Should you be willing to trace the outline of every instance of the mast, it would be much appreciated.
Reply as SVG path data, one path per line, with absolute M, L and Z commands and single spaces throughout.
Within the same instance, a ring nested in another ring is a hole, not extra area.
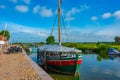
M 60 30 L 60 2 L 62 1 L 58 0 L 58 44 L 61 45 L 61 41 Z

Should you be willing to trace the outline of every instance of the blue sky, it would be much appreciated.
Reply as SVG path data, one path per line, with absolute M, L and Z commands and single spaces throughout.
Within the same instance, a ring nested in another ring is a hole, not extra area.
M 61 19 L 61 26 L 62 30 L 61 33 L 63 34 L 62 39 L 62 41 L 67 41 L 88 42 L 107 41 L 114 41 L 114 37 L 116 36 L 120 36 L 120 4 L 119 6 L 120 0 L 62 0 L 61 9 L 61 14 L 64 20 L 64 23 L 63 23 Z M 0 0 L 0 30 L 3 30 L 6 24 L 7 24 L 6 30 L 7 29 L 11 34 L 11 41 L 14 42 L 18 41 L 23 42 L 38 42 L 45 41 L 46 39 L 49 35 L 51 31 L 52 27 L 54 23 L 55 17 L 57 14 L 57 7 L 58 1 L 56 0 Z M 57 37 L 57 20 L 55 23 L 55 28 L 53 34 L 55 37 L 56 39 Z M 67 32 L 67 36 L 65 36 L 65 31 L 63 26 L 65 26 L 63 24 L 65 24 Z

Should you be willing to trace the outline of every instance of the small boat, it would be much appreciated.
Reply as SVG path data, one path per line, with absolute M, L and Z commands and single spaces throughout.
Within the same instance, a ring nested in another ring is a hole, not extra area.
M 81 63 L 82 63 L 82 58 L 81 53 L 83 52 L 80 50 L 76 50 L 78 49 L 66 47 L 61 45 L 60 30 L 60 0 L 58 0 L 58 44 L 47 44 L 38 48 L 37 60 L 39 57 L 40 59 L 40 60 L 43 64 L 44 65 L 44 69 L 48 69 L 47 68 L 56 72 L 62 73 L 65 74 L 75 74 L 76 70 L 77 72 L 79 68 Z
M 120 55 L 120 52 L 113 48 L 110 48 L 108 51 L 108 55 Z

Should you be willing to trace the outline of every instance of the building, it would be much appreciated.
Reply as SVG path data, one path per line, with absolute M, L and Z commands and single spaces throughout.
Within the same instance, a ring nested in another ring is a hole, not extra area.
M 1 34 L 0 36 L 0 48 L 4 47 L 2 46 L 7 46 L 8 44 L 8 40 L 4 39 L 4 38 Z

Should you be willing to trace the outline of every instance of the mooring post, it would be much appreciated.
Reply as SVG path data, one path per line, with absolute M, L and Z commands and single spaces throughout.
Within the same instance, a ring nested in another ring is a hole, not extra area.
M 39 61 L 40 55 L 39 49 L 37 49 L 37 61 Z
M 46 54 L 47 54 L 45 50 L 44 55 L 44 69 L 47 70 L 46 61 Z

